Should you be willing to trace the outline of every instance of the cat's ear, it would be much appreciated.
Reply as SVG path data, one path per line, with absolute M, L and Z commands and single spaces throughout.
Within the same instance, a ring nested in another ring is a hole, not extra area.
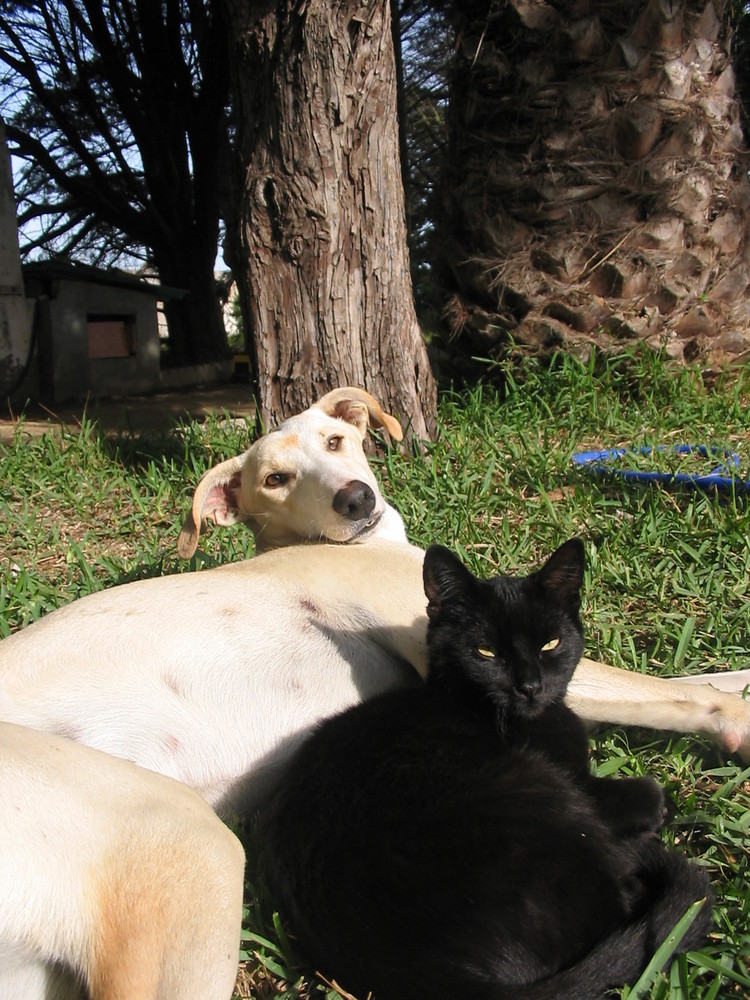
M 464 594 L 475 579 L 470 572 L 451 551 L 441 545 L 432 545 L 426 550 L 423 567 L 423 576 L 424 588 L 428 601 L 427 615 L 432 618 L 439 614 L 446 602 L 454 602 Z
M 573 599 L 579 599 L 583 580 L 585 561 L 585 552 L 583 544 L 579 538 L 573 538 L 562 545 L 552 554 L 538 573 L 538 579 L 547 592 L 554 595 L 559 599 L 565 601 Z

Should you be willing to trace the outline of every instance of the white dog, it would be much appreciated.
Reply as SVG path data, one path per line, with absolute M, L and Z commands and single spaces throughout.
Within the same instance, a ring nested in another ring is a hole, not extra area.
M 196 546 L 201 523 L 249 521 L 265 554 L 214 570 L 136 582 L 82 598 L 0 642 L 0 718 L 61 734 L 189 783 L 221 812 L 255 803 L 278 765 L 313 723 L 369 695 L 425 674 L 426 603 L 421 584 L 422 551 L 407 544 L 399 515 L 384 502 L 361 449 L 369 419 L 398 437 L 397 426 L 367 393 L 338 389 L 252 446 L 242 457 L 221 464 L 200 481 L 191 513 L 180 536 L 180 552 L 188 556 Z M 568 701 L 585 719 L 709 734 L 728 750 L 750 753 L 750 706 L 734 694 L 620 670 L 584 659 L 575 672 Z M 301 541 L 362 541 L 358 544 L 292 545 Z
M 229 1000 L 237 971 L 242 902 L 244 854 L 239 842 L 199 796 L 182 784 L 63 738 L 0 722 L 0 1000 L 166 1000 Z
M 384 412 L 372 396 L 358 389 L 344 388 L 327 393 L 317 404 L 257 440 L 243 455 L 227 460 L 207 472 L 197 485 L 191 511 L 178 538 L 178 553 L 188 559 L 195 552 L 201 527 L 210 522 L 223 526 L 245 521 L 253 529 L 257 553 L 301 542 L 363 542 L 373 538 L 406 542 L 405 529 L 400 515 L 384 501 L 363 449 L 369 426 L 384 428 L 393 439 L 400 441 L 403 433 L 397 420 Z

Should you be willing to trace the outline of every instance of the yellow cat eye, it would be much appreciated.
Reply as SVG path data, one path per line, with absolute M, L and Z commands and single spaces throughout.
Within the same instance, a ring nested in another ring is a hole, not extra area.
M 476 652 L 481 656 L 488 659 L 495 659 L 495 652 L 491 648 L 485 647 L 477 647 Z
M 546 643 L 541 647 L 541 652 L 546 652 L 555 650 L 560 644 L 560 637 L 552 639 Z

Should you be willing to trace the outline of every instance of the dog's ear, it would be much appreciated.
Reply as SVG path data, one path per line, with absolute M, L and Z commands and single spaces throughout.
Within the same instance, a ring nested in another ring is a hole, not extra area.
M 224 526 L 248 520 L 248 516 L 240 511 L 239 503 L 241 488 L 241 473 L 247 453 L 221 463 L 206 472 L 197 485 L 194 495 L 191 511 L 184 523 L 178 538 L 177 547 L 180 558 L 189 559 L 194 554 L 202 528 L 209 522 Z
M 314 404 L 330 416 L 341 419 L 355 426 L 364 441 L 369 426 L 383 427 L 394 440 L 399 441 L 403 438 L 402 428 L 394 417 L 384 412 L 375 398 L 364 390 L 354 387 L 343 387 L 329 392 Z

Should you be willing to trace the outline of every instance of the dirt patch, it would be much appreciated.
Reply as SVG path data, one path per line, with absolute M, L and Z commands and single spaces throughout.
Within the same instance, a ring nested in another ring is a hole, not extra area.
M 232 418 L 243 418 L 252 423 L 254 416 L 254 407 L 248 385 L 241 383 L 228 383 L 224 385 L 201 387 L 147 396 L 135 396 L 90 400 L 47 408 L 39 404 L 28 404 L 20 414 L 8 407 L 0 419 L 0 442 L 6 444 L 12 441 L 14 434 L 20 433 L 29 437 L 40 436 L 48 431 L 65 427 L 74 429 L 80 426 L 84 415 L 90 420 L 95 420 L 106 432 L 116 434 L 136 434 L 161 433 L 168 430 L 181 420 L 204 419 L 210 414 L 227 415 Z

